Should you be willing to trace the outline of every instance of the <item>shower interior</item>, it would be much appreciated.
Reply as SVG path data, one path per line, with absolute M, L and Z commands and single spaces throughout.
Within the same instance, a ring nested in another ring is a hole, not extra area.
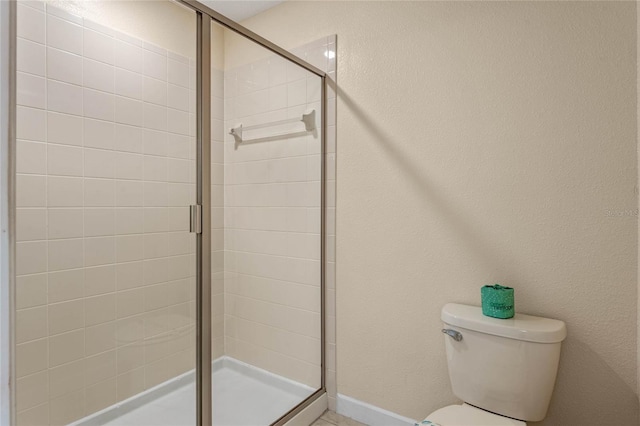
M 195 424 L 195 354 L 196 291 L 195 234 L 189 232 L 189 206 L 196 203 L 196 13 L 174 2 L 97 2 L 93 9 L 75 9 L 61 2 L 20 1 L 18 5 L 17 73 L 17 233 L 16 334 L 17 424 L 56 425 L 60 424 L 177 425 Z M 321 329 L 322 141 L 322 78 L 214 22 L 211 35 L 211 211 L 213 425 L 269 425 L 323 386 Z M 294 49 L 294 53 L 323 71 L 335 66 L 335 40 L 329 37 Z M 310 131 L 294 119 L 315 110 L 315 122 Z M 241 124 L 245 130 L 240 141 L 228 132 Z

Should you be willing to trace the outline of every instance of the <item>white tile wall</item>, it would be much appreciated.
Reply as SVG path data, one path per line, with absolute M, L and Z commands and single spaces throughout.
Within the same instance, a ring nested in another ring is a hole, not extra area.
M 20 424 L 66 424 L 130 396 L 193 367 L 195 358 L 193 329 L 194 297 L 194 238 L 186 230 L 186 206 L 194 201 L 194 139 L 189 122 L 195 120 L 189 99 L 195 99 L 190 82 L 192 52 L 172 53 L 36 1 L 18 4 L 18 111 L 17 310 L 18 419 Z

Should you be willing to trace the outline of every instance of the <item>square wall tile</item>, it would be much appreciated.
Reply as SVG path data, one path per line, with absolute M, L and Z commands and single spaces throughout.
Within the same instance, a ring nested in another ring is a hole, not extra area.
M 73 84 L 76 85 L 82 85 L 83 79 L 83 61 L 81 56 L 62 50 L 49 47 L 47 50 L 46 62 L 47 68 L 47 77 L 50 79 Z
M 171 59 L 168 60 L 167 74 L 167 78 L 168 82 L 177 85 L 181 86 L 185 88 L 189 88 L 189 67 L 187 64 Z
M 50 370 L 50 398 L 55 398 L 82 389 L 84 384 L 84 367 L 82 359 L 65 365 L 58 366 Z M 69 337 L 62 335 L 59 342 L 53 339 L 57 347 L 63 342 L 63 338 L 67 340 L 77 350 L 78 343 L 72 340 L 70 336 L 78 336 L 77 332 L 68 334 Z M 67 357 L 72 357 L 73 353 L 69 353 Z M 66 347 L 61 349 L 66 351 Z
M 116 287 L 116 269 L 115 265 L 106 265 L 102 266 L 85 268 L 84 272 L 85 276 L 85 294 L 87 297 L 95 295 L 103 294 L 115 291 Z
M 88 88 L 110 93 L 114 93 L 115 85 L 115 70 L 114 66 L 101 62 L 85 58 L 83 63 L 84 69 L 84 86 Z
M 103 33 L 86 28 L 83 29 L 83 42 L 84 46 L 83 51 L 84 57 L 112 65 L 115 63 L 115 52 L 116 40 L 112 37 Z
M 144 367 L 142 367 L 137 369 L 128 371 L 126 373 L 120 374 L 117 378 L 117 394 L 119 399 L 125 399 L 137 394 L 143 390 L 144 390 Z
M 60 425 L 65 425 L 73 422 L 83 417 L 85 405 L 84 404 L 85 396 L 83 390 L 78 390 L 50 400 L 49 405 L 49 415 L 51 424 Z
M 16 324 L 15 335 L 16 344 L 19 344 L 43 338 L 47 336 L 47 306 L 40 306 L 40 307 L 18 310 L 16 313 Z
M 115 93 L 121 96 L 142 100 L 143 84 L 143 75 L 123 69 L 117 68 L 115 75 Z
M 180 85 L 169 84 L 167 90 L 167 105 L 171 108 L 177 109 L 183 111 L 188 112 L 190 107 L 189 92 L 187 88 L 179 86 Z
M 32 242 L 16 242 L 16 275 L 22 275 L 33 274 L 46 272 L 47 268 L 47 243 L 44 241 L 36 241 Z
M 106 294 L 85 299 L 85 326 L 92 326 L 115 320 L 116 318 L 116 297 L 115 293 Z
M 49 207 L 83 207 L 83 192 L 84 180 L 79 177 L 59 177 L 51 176 L 47 178 L 47 202 Z
M 115 168 L 115 159 L 116 155 L 113 151 L 98 149 L 90 149 L 84 148 L 84 177 L 103 178 L 114 178 Z
M 17 173 L 22 174 L 46 174 L 46 144 L 42 143 L 17 140 L 16 169 Z
M 85 266 L 95 266 L 115 263 L 115 241 L 114 237 L 97 237 L 93 238 L 85 238 Z
M 144 183 L 141 181 L 117 180 L 115 184 L 116 186 L 116 205 L 119 207 L 130 207 L 143 206 L 144 202 Z
M 46 89 L 45 91 L 46 80 L 42 77 L 20 72 L 17 72 L 17 104 L 19 105 L 37 108 L 44 108 L 46 104 Z
M 17 423 L 21 425 L 40 425 L 49 424 L 49 403 L 44 403 L 35 407 L 22 411 L 17 414 Z
M 167 83 L 164 81 L 149 77 L 145 76 L 143 78 L 143 100 L 147 102 L 165 106 L 167 105 Z
M 184 135 L 189 135 L 190 130 L 189 128 L 190 122 L 190 118 L 187 112 L 169 108 L 166 113 L 167 129 L 168 132 Z
M 107 323 L 85 328 L 85 354 L 89 356 L 110 350 L 116 348 L 116 333 L 115 335 L 116 328 L 114 322 L 107 322 Z
M 16 209 L 16 241 L 42 240 L 46 238 L 46 209 Z
M 142 73 L 143 71 L 143 49 L 140 47 L 122 40 L 115 40 L 115 66 L 126 69 L 133 72 Z
M 52 143 L 77 146 L 83 146 L 83 119 L 78 116 L 71 115 L 52 112 L 47 112 L 47 142 Z
M 106 121 L 84 118 L 84 146 L 88 147 L 104 149 L 113 149 L 114 145 L 115 131 L 115 127 L 114 123 Z
M 166 108 L 152 104 L 145 103 L 143 109 L 143 122 L 145 128 L 163 131 L 167 131 L 167 112 Z
M 48 363 L 48 344 L 47 339 L 40 339 L 25 343 L 16 346 L 16 374 L 18 378 L 45 370 L 47 369 Z
M 83 253 L 84 243 L 82 239 L 70 239 L 66 240 L 53 240 L 48 242 L 48 271 L 55 271 L 69 269 L 82 268 L 84 263 L 84 258 Z
M 116 142 L 114 146 L 114 150 L 134 153 L 143 153 L 143 129 L 136 125 L 116 124 L 115 127 Z M 141 119 L 138 113 L 133 120 L 139 123 Z M 140 105 L 134 100 L 124 101 L 126 102 L 130 102 L 134 105 Z
M 85 372 L 85 386 L 89 386 L 101 382 L 110 378 L 115 378 L 117 373 L 117 353 L 114 349 L 97 355 L 85 358 L 84 362 Z
M 81 116 L 83 113 L 83 105 L 82 88 L 78 86 L 56 81 L 49 79 L 47 85 L 47 108 L 51 111 Z
M 21 3 L 18 3 L 17 12 L 17 36 L 38 43 L 44 44 L 46 37 L 46 16 L 43 12 L 27 6 Z
M 89 208 L 84 210 L 84 236 L 88 237 L 107 236 L 115 234 L 115 208 Z
M 84 197 L 85 207 L 111 207 L 115 206 L 115 181 L 111 179 L 88 179 L 84 179 L 84 189 L 85 193 Z
M 115 176 L 117 179 L 138 180 L 143 180 L 145 170 L 144 167 L 144 158 L 142 155 L 126 153 L 116 153 L 116 161 Z
M 139 127 L 143 125 L 143 109 L 147 104 L 143 105 L 141 101 L 124 97 L 118 96 L 116 98 L 116 109 L 115 122 Z
M 144 145 L 143 149 L 145 154 L 159 156 L 167 156 L 168 152 L 168 135 L 166 132 L 149 129 L 143 129 L 143 141 Z
M 114 377 L 107 380 L 88 387 L 87 386 L 85 396 L 86 400 L 85 403 L 87 412 L 92 413 L 102 410 L 117 402 L 117 382 L 115 377 Z
M 82 269 L 73 269 L 71 270 L 64 270 L 56 272 L 50 272 L 48 275 L 48 295 L 49 303 L 57 303 L 81 298 L 85 296 L 84 285 L 85 271 Z
M 129 263 L 121 263 L 116 266 L 116 284 L 118 290 L 126 290 L 142 286 L 144 284 L 143 279 L 143 262 L 131 262 Z
M 50 208 L 48 211 L 48 239 L 53 240 L 57 239 L 80 238 L 83 236 L 83 212 L 82 208 Z
M 141 208 L 116 208 L 116 233 L 122 235 L 144 233 L 144 210 Z
M 20 276 L 16 278 L 16 309 L 23 309 L 45 305 L 47 302 L 47 275 L 43 273 Z
M 48 398 L 49 375 L 47 371 L 42 371 L 37 373 L 23 377 L 17 380 L 16 400 L 18 412 L 20 411 L 35 407 L 46 402 Z
M 17 175 L 16 182 L 16 203 L 17 207 L 42 207 L 46 206 L 46 176 L 24 175 Z
M 116 237 L 116 262 L 130 262 L 144 259 L 144 235 L 121 235 Z
M 156 78 L 156 79 L 166 81 L 167 79 L 167 60 L 166 56 L 145 49 L 143 53 L 144 74 L 149 77 Z
M 47 42 L 49 46 L 70 52 L 81 56 L 83 52 L 83 31 L 81 26 L 48 14 L 46 27 L 47 31 Z
M 107 93 L 86 88 L 83 90 L 84 104 L 84 116 L 91 118 L 108 121 L 113 121 L 115 114 L 115 100 L 114 95 Z
M 83 149 L 79 147 L 49 144 L 47 151 L 47 171 L 49 175 L 68 176 L 74 176 L 79 177 L 83 176 Z
M 48 313 L 49 335 L 54 335 L 83 328 L 84 326 L 84 299 L 77 299 L 71 301 L 59 303 L 51 304 L 48 307 Z
M 35 141 L 46 141 L 46 116 L 44 110 L 25 107 L 21 106 L 17 106 L 16 131 L 17 139 L 21 139 Z

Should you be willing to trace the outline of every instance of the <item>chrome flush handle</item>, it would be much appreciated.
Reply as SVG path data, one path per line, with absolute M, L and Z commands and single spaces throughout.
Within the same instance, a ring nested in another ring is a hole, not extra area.
M 459 342 L 460 341 L 464 338 L 463 337 L 461 333 L 455 330 L 451 329 L 442 329 L 442 331 L 443 333 L 448 335 L 454 339 L 454 340 Z

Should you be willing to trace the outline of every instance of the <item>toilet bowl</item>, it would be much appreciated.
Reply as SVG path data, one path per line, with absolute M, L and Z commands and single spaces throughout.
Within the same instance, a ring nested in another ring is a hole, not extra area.
M 526 426 L 525 422 L 496 414 L 489 412 L 467 404 L 460 405 L 452 405 L 438 409 L 432 413 L 423 421 L 418 425 L 425 426 L 518 426 Z

